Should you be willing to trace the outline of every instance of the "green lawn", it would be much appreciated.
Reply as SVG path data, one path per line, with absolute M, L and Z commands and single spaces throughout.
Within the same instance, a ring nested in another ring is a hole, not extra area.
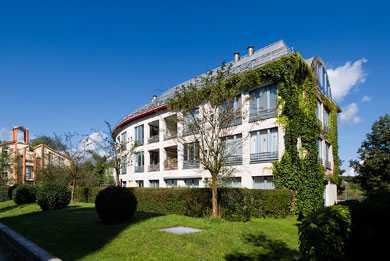
M 176 215 L 159 216 L 148 213 L 138 213 L 133 222 L 119 225 L 104 225 L 100 223 L 96 216 L 93 204 L 78 203 L 63 210 L 42 212 L 36 204 L 17 206 L 11 201 L 0 202 L 0 221 L 14 229 L 50 252 L 64 260 L 225 260 L 236 260 L 240 258 L 247 260 L 291 260 L 296 254 L 298 238 L 295 218 L 291 217 L 283 219 L 255 219 L 249 222 L 233 222 L 203 218 L 194 218 Z M 189 235 L 174 235 L 159 231 L 159 229 L 176 225 L 193 227 L 203 229 L 203 232 Z

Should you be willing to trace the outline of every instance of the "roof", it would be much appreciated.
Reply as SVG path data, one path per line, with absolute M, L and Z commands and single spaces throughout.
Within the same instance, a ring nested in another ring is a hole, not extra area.
M 250 56 L 246 55 L 241 57 L 239 61 L 235 62 L 229 62 L 232 66 L 232 73 L 238 73 L 257 68 L 271 61 L 276 60 L 283 56 L 290 54 L 293 51 L 281 40 L 280 40 L 255 51 L 253 55 Z M 166 102 L 174 96 L 177 89 L 184 85 L 193 84 L 199 86 L 201 82 L 201 78 L 206 74 L 201 74 L 187 81 L 181 83 L 169 89 L 156 98 L 151 102 L 138 109 L 134 112 L 124 117 L 116 126 L 113 131 L 114 136 L 117 132 L 128 124 L 134 121 L 153 114 L 159 111 L 166 110 L 167 108 Z M 215 71 L 220 67 L 217 67 L 211 71 Z

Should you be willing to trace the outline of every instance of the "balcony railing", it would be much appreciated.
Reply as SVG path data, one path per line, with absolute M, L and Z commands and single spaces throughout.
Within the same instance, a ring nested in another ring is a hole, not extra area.
M 227 128 L 237 126 L 242 124 L 242 120 L 241 116 L 237 116 L 228 123 L 227 122 L 226 126 L 223 127 Z
M 331 164 L 331 162 L 327 160 L 325 162 L 325 166 L 327 170 L 331 170 L 332 169 Z
M 273 109 L 269 109 L 260 111 L 250 111 L 249 118 L 249 122 L 251 122 L 268 119 L 271 118 L 276 117 L 276 110 L 274 107 Z
M 148 170 L 150 172 L 159 171 L 160 169 L 160 164 L 158 163 L 154 164 L 150 164 Z
M 243 159 L 242 155 L 233 155 L 235 156 L 230 156 L 226 158 L 225 163 L 227 166 L 242 165 L 243 161 Z
M 190 169 L 199 168 L 200 164 L 198 160 L 186 160 L 188 161 L 184 161 L 183 164 L 183 169 Z
M 165 133 L 164 136 L 164 140 L 168 140 L 172 139 L 177 138 L 177 133 Z
M 135 166 L 134 172 L 135 171 L 136 173 L 140 173 L 144 172 L 144 166 Z
M 256 153 L 250 154 L 250 163 L 257 163 L 273 161 L 278 159 L 278 152 L 276 151 L 274 152 L 268 152 Z
M 164 165 L 164 169 L 167 170 L 174 170 L 178 169 L 178 164 L 177 160 L 165 160 Z
M 151 136 L 148 140 L 149 145 L 150 143 L 154 143 L 159 142 L 159 135 L 153 135 L 155 136 Z

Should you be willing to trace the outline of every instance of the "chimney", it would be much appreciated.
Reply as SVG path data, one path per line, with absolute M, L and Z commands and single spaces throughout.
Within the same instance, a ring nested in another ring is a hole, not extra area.
M 252 56 L 254 53 L 254 46 L 248 46 L 247 48 L 248 56 Z
M 240 53 L 238 52 L 234 52 L 234 62 L 238 62 L 240 59 Z
M 152 103 L 155 103 L 157 100 L 157 95 L 153 95 L 152 99 Z
M 25 144 L 29 144 L 30 140 L 29 130 L 30 129 L 26 128 L 24 130 L 24 140 Z

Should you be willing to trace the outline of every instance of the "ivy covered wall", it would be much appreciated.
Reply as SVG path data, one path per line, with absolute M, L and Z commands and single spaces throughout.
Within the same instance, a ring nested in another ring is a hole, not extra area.
M 299 54 L 293 53 L 253 70 L 231 76 L 219 81 L 216 85 L 208 84 L 203 88 L 189 88 L 189 92 L 181 92 L 168 102 L 172 109 L 192 109 L 185 106 L 196 100 L 198 104 L 209 102 L 209 97 L 216 97 L 215 91 L 221 94 L 216 102 L 220 102 L 224 99 L 233 97 L 242 92 L 246 92 L 263 85 L 274 83 L 278 85 L 278 123 L 285 128 L 285 151 L 282 159 L 273 165 L 274 182 L 277 187 L 286 188 L 295 192 L 296 198 L 296 211 L 300 216 L 305 215 L 313 210 L 323 207 L 324 203 L 324 190 L 327 179 L 323 166 L 318 161 L 318 138 L 323 137 L 331 144 L 333 151 L 333 169 L 334 175 L 328 179 L 337 182 L 339 170 L 337 135 L 337 107 L 335 103 L 321 93 L 317 87 L 317 81 L 313 71 Z M 320 121 L 316 117 L 317 98 L 321 100 L 326 108 L 330 111 L 329 124 L 329 131 L 323 132 Z

